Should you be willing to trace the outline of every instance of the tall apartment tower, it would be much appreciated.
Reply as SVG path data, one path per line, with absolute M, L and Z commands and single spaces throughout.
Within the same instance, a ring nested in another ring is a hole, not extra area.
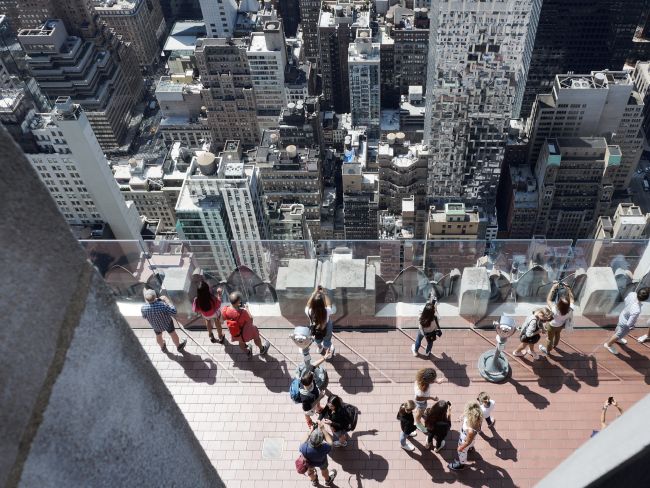
M 518 110 L 517 99 L 525 82 L 525 54 L 529 37 L 534 36 L 535 26 L 534 11 L 540 0 L 492 0 L 482 1 L 432 0 L 427 82 L 424 142 L 432 149 L 428 183 L 432 203 L 437 206 L 449 201 L 481 206 L 491 216 L 495 205 L 496 192 L 510 118 Z
M 400 95 L 407 95 L 410 86 L 426 87 L 427 63 L 427 57 L 429 42 L 429 29 L 430 21 L 428 17 L 428 11 L 424 8 L 417 7 L 417 11 L 396 8 L 390 28 L 390 37 L 394 40 L 393 55 L 393 84 L 398 88 Z
M 317 63 L 319 55 L 318 27 L 321 8 L 322 0 L 299 0 L 300 13 L 302 34 L 305 58 L 313 64 Z
M 25 29 L 19 32 L 18 38 L 27 55 L 26 60 L 29 71 L 39 85 L 43 93 L 51 100 L 69 96 L 76 103 L 80 104 L 92 126 L 97 139 L 104 150 L 112 149 L 120 145 L 125 135 L 131 115 L 131 111 L 140 98 L 133 93 L 134 88 L 129 77 L 129 72 L 122 69 L 123 64 L 116 49 L 99 46 L 92 41 L 69 35 L 62 21 L 58 20 L 50 20 L 37 29 Z M 139 86 L 142 87 L 142 77 L 138 76 Z
M 236 0 L 200 0 L 200 4 L 203 17 L 205 24 L 208 37 L 215 38 L 224 38 L 233 36 L 235 23 L 237 17 L 238 5 Z
M 367 127 L 369 138 L 377 138 L 379 134 L 381 105 L 380 88 L 380 43 L 373 43 L 371 29 L 358 29 L 355 41 L 349 45 L 348 56 L 349 83 L 350 89 L 350 110 L 353 126 Z
M 277 8 L 281 17 L 285 32 L 286 35 L 291 38 L 295 37 L 300 23 L 300 9 L 299 0 L 278 0 L 276 9 Z
M 603 137 L 578 137 L 568 138 L 547 139 L 539 155 L 536 174 L 539 185 L 539 206 L 535 233 L 551 239 L 564 239 L 587 238 L 592 235 L 599 216 L 608 213 L 613 194 L 612 176 L 621 160 L 621 149 L 615 145 L 609 145 Z
M 526 131 L 530 141 L 528 161 L 532 166 L 536 162 L 546 139 L 556 137 L 606 137 L 609 144 L 618 145 L 622 152 L 622 158 L 611 177 L 615 191 L 622 191 L 627 189 L 642 153 L 643 143 L 642 125 L 644 104 L 642 97 L 636 90 L 631 74 L 626 71 L 602 71 L 584 75 L 556 75 L 552 93 L 538 96 L 527 124 Z
M 287 103 L 285 89 L 285 69 L 287 65 L 287 56 L 284 33 L 281 20 L 274 20 L 265 22 L 262 32 L 252 32 L 250 39 L 250 44 L 246 52 L 256 99 L 258 121 L 264 128 L 276 127 L 280 112 Z
M 208 151 L 198 151 L 192 161 L 176 205 L 177 229 L 181 238 L 199 242 L 192 248 L 200 268 L 220 279 L 226 279 L 235 268 L 235 260 L 228 240 L 235 240 L 234 249 L 237 253 L 237 262 L 250 268 L 262 279 L 268 279 L 268 264 L 258 240 L 267 239 L 268 233 L 262 203 L 259 171 L 254 164 L 246 164 L 242 158 L 242 151 L 237 141 L 228 141 L 218 157 Z
M 260 136 L 257 114 L 257 104 L 247 56 L 248 40 L 239 38 L 233 39 L 218 38 L 216 39 L 199 39 L 196 46 L 195 55 L 203 87 L 202 93 L 207 109 L 208 125 L 212 132 L 212 141 L 215 147 L 223 147 L 228 140 L 239 140 L 242 146 L 247 147 L 255 146 L 259 140 Z
M 351 135 L 347 136 L 344 148 L 344 159 L 341 170 L 342 174 L 344 233 L 344 239 L 349 240 L 364 239 L 373 240 L 378 238 L 378 174 L 367 172 L 368 147 L 364 135 L 358 131 L 352 131 Z
M 319 70 L 322 75 L 323 99 L 323 107 L 327 110 L 333 110 L 337 113 L 349 113 L 350 109 L 349 100 L 349 87 L 348 54 L 349 44 L 354 42 L 358 28 L 369 28 L 369 12 L 363 12 L 346 0 L 338 0 L 333 10 L 321 10 L 318 27 L 318 38 L 320 50 L 319 57 Z
M 26 155 L 48 189 L 68 223 L 74 226 L 108 223 L 116 239 L 123 240 L 139 240 L 142 223 L 133 202 L 125 202 L 88 119 L 80 106 L 72 103 L 71 98 L 61 98 L 56 101 L 54 110 L 47 114 L 37 114 L 27 123 L 38 144 L 37 151 Z
M 553 85 L 556 73 L 588 73 L 594 70 L 621 70 L 627 58 L 634 50 L 634 39 L 636 27 L 643 24 L 643 12 L 648 10 L 648 0 L 544 0 L 541 10 L 521 113 L 524 118 L 528 116 L 537 95 L 549 93 Z
M 162 39 L 166 31 L 166 26 L 159 0 L 92 0 L 95 11 L 103 21 L 127 42 L 131 43 L 141 66 L 148 68 L 157 63 L 160 57 L 160 47 Z

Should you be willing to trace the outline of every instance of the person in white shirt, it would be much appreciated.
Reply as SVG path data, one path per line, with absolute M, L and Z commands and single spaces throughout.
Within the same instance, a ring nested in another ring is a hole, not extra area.
M 571 288 L 565 285 L 567 292 L 567 296 L 559 298 L 555 304 L 553 298 L 560 286 L 559 282 L 555 282 L 548 294 L 547 299 L 547 305 L 553 313 L 553 318 L 546 324 L 547 338 L 546 346 L 540 344 L 539 348 L 540 352 L 546 355 L 556 348 L 560 340 L 561 332 L 564 328 L 567 321 L 571 319 L 572 310 L 574 302 L 574 297 Z
M 320 353 L 323 355 L 329 354 L 334 355 L 335 349 L 332 345 L 333 327 L 333 323 L 331 319 L 332 311 L 332 304 L 323 287 L 319 285 L 310 297 L 305 308 L 305 314 L 309 317 L 314 341 L 317 345 Z M 305 354 L 305 349 L 302 353 Z
M 495 401 L 485 392 L 480 392 L 477 398 L 483 417 L 486 421 L 487 425 L 491 428 L 493 428 L 495 421 L 492 416 L 493 411 L 495 406 Z
M 614 333 L 611 337 L 604 345 L 607 350 L 613 354 L 618 354 L 618 350 L 612 345 L 616 342 L 624 345 L 628 343 L 625 337 L 635 326 L 637 320 L 641 312 L 641 301 L 647 300 L 650 295 L 650 290 L 647 288 L 642 288 L 634 292 L 629 292 L 624 301 L 625 305 L 619 316 L 618 323 Z

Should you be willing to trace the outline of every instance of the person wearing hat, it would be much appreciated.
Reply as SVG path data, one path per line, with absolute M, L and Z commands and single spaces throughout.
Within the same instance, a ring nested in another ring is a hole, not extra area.
M 324 429 L 324 424 L 320 421 L 317 426 L 312 430 L 299 448 L 299 451 L 308 463 L 309 467 L 307 473 L 313 486 L 319 486 L 317 468 L 320 469 L 322 475 L 325 481 L 325 486 L 331 486 L 337 474 L 336 469 L 328 470 L 328 453 L 331 451 L 333 442 L 331 435 Z
M 157 342 L 163 352 L 167 352 L 166 344 L 162 336 L 162 332 L 167 332 L 170 336 L 174 344 L 177 348 L 178 352 L 182 352 L 186 346 L 187 340 L 180 341 L 174 326 L 172 316 L 176 315 L 177 311 L 175 307 L 169 299 L 170 298 L 164 296 L 159 298 L 154 290 L 148 289 L 144 291 L 144 296 L 146 303 L 141 308 L 142 317 L 148 321 L 155 333 Z

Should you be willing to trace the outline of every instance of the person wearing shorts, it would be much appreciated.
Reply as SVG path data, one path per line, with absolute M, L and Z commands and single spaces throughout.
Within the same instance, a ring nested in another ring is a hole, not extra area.
M 613 354 L 618 354 L 618 350 L 612 345 L 616 342 L 623 345 L 628 344 L 625 338 L 634 327 L 641 312 L 641 302 L 647 300 L 650 295 L 650 289 L 646 288 L 642 288 L 634 292 L 629 292 L 624 301 L 625 305 L 619 316 L 618 323 L 614 333 L 611 337 L 604 345 L 607 350 Z
M 299 446 L 299 451 L 305 459 L 309 467 L 307 473 L 313 486 L 319 486 L 317 469 L 320 469 L 322 475 L 326 486 L 331 486 L 337 474 L 336 470 L 328 470 L 328 455 L 332 448 L 333 441 L 331 436 L 324 428 L 321 422 L 317 427 L 310 431 L 306 440 Z
M 182 352 L 186 346 L 187 340 L 180 341 L 174 326 L 172 316 L 177 314 L 177 310 L 168 297 L 162 297 L 158 298 L 154 290 L 149 289 L 144 291 L 144 296 L 146 303 L 141 308 L 142 317 L 148 321 L 155 333 L 157 342 L 163 352 L 167 352 L 167 347 L 162 335 L 163 332 L 167 332 L 171 338 L 178 352 Z

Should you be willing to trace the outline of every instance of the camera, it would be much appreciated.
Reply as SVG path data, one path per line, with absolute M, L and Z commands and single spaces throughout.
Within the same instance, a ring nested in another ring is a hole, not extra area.
M 614 397 L 612 396 L 611 395 L 608 399 L 607 403 L 610 405 L 614 402 Z

